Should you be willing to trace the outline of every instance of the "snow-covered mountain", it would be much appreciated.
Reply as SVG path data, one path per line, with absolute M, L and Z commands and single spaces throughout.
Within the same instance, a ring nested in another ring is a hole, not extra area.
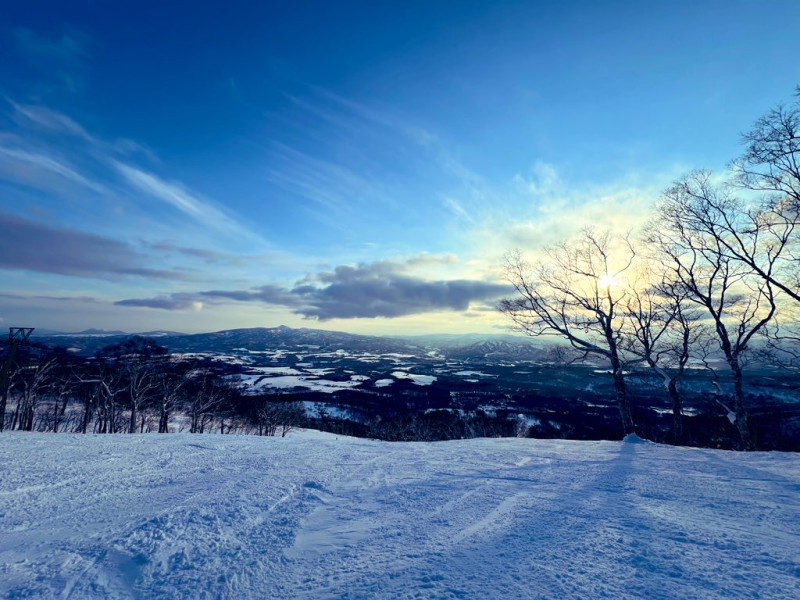
M 386 443 L 301 431 L 286 438 L 179 434 L 114 436 L 26 434 L 0 434 L 0 598 L 143 599 L 367 598 L 376 600 L 402 598 L 705 599 L 755 598 L 782 600 L 800 597 L 800 463 L 793 454 L 739 453 L 660 446 L 649 443 L 512 439 L 485 439 L 435 443 Z
M 323 351 L 369 352 L 375 354 L 401 353 L 416 356 L 425 356 L 433 352 L 445 357 L 450 357 L 462 360 L 473 358 L 482 359 L 489 357 L 496 360 L 534 360 L 542 357 L 544 353 L 539 345 L 524 337 L 505 335 L 490 336 L 475 335 L 394 337 L 361 335 L 315 329 L 280 326 L 272 328 L 246 328 L 198 334 L 183 334 L 172 332 L 147 332 L 138 335 L 156 337 L 159 343 L 176 352 L 229 352 L 236 349 L 261 350 L 281 349 L 290 352 L 306 351 L 312 348 Z M 81 350 L 84 354 L 91 354 L 117 337 L 122 338 L 131 335 L 121 332 L 102 332 L 97 330 L 75 333 L 58 333 L 48 332 L 38 337 L 42 342 L 65 345 Z

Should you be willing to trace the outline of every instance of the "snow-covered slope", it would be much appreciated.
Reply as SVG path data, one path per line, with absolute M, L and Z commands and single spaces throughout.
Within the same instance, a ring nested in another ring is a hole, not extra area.
M 9 598 L 636 598 L 659 599 L 800 598 L 800 461 L 795 454 L 741 453 L 662 447 L 647 443 L 581 442 L 504 439 L 394 444 L 303 432 L 284 438 L 200 435 L 91 436 L 0 434 L 0 597 Z

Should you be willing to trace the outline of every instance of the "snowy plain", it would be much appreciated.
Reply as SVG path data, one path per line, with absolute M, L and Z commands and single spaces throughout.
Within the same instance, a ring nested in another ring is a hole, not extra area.
M 780 453 L 739 453 L 658 446 L 650 443 L 504 439 L 486 439 L 431 443 L 387 443 L 305 431 L 282 438 L 181 434 L 92 436 L 10 433 L 0 434 L 0 598 L 308 598 L 505 598 L 800 599 L 800 456 Z

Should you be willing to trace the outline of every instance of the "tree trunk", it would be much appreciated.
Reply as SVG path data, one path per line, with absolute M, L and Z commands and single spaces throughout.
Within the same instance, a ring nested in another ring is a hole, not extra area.
M 59 409 L 59 403 L 55 402 L 53 406 L 53 432 L 58 434 L 60 412 Z
M 84 413 L 81 425 L 81 433 L 86 435 L 88 426 L 91 416 L 91 397 L 87 397 Z
M 136 423 L 137 409 L 136 402 L 132 400 L 131 408 L 129 426 L 129 433 L 132 434 L 136 432 Z
M 0 433 L 4 430 L 5 421 L 7 405 L 7 398 L 8 390 L 9 389 L 5 388 L 0 395 Z
M 159 424 L 159 428 L 158 433 L 168 433 L 169 412 L 166 405 L 162 405 L 160 415 Z
M 115 402 L 112 397 L 109 405 L 108 412 L 107 416 L 108 422 L 106 426 L 106 433 L 116 433 L 115 429 L 116 427 L 116 409 Z
M 735 422 L 742 444 L 744 450 L 751 451 L 755 449 L 749 426 L 748 416 L 744 401 L 743 382 L 743 378 L 742 371 L 737 359 L 733 358 L 730 363 L 734 378 L 734 402 Z
M 20 412 L 20 424 L 19 429 L 25 431 L 32 431 L 34 414 L 33 399 L 26 393 L 23 397 L 23 402 L 22 409 Z
M 673 410 L 673 444 L 680 445 L 684 443 L 684 434 L 682 408 L 682 401 L 677 386 L 677 382 L 675 378 L 670 378 L 668 385 L 668 391 L 672 400 Z
M 104 401 L 101 409 L 101 413 L 99 433 L 104 434 L 109 433 L 109 413 L 110 407 L 108 403 Z
M 620 362 L 618 357 L 612 355 L 611 359 L 612 367 L 612 372 L 619 411 L 623 428 L 623 434 L 627 435 L 631 433 L 635 433 L 635 428 L 631 412 L 629 400 Z

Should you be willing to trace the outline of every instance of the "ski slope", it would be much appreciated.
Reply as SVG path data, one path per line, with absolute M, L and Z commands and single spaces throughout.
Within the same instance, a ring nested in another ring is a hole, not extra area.
M 431 443 L 387 443 L 298 431 L 286 438 L 175 434 L 89 436 L 7 433 L 0 435 L 0 598 L 229 598 L 372 599 L 395 598 L 505 598 L 800 599 L 800 456 L 776 453 L 739 453 L 666 447 L 648 443 L 494 439 Z

